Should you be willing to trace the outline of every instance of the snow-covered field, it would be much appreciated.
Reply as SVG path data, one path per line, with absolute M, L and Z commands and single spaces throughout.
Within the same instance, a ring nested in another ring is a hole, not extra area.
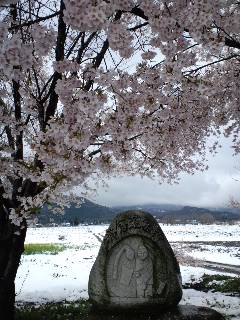
M 29 255 L 23 256 L 16 280 L 16 291 L 17 295 L 16 299 L 18 303 L 27 302 L 43 303 L 49 301 L 69 300 L 70 301 L 88 297 L 87 290 L 88 278 L 91 267 L 97 255 L 102 237 L 103 237 L 108 226 L 106 225 L 97 225 L 93 226 L 64 227 L 46 228 L 31 228 L 28 230 L 26 243 L 46 243 L 63 244 L 68 248 L 56 255 L 41 254 Z M 212 262 L 226 264 L 240 269 L 240 249 L 239 245 L 240 239 L 240 224 L 234 225 L 160 225 L 169 241 L 173 246 L 174 250 L 183 254 L 183 256 L 199 260 L 204 260 Z M 204 306 L 210 306 L 232 317 L 232 319 L 240 319 L 240 298 L 216 292 L 210 292 L 206 293 L 190 289 L 185 289 L 181 304 L 192 304 Z M 217 270 L 213 271 L 199 266 L 193 266 L 188 264 L 188 259 L 180 259 L 183 283 L 187 283 L 198 280 L 204 273 L 213 274 L 220 274 Z M 237 276 L 237 271 L 234 275 L 234 269 L 230 276 Z

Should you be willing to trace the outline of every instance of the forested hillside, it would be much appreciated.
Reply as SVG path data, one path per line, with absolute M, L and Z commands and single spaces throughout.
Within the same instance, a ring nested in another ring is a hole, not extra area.
M 79 208 L 73 205 L 71 207 L 66 209 L 64 214 L 54 214 L 49 210 L 47 206 L 43 207 L 38 217 L 38 223 L 44 225 L 48 225 L 52 223 L 62 224 L 63 223 L 69 223 L 72 225 L 77 225 L 82 223 L 93 224 L 109 223 L 118 213 L 129 210 L 140 210 L 149 212 L 159 220 L 159 222 L 168 223 L 203 223 L 226 222 L 230 222 L 240 220 L 240 212 L 232 209 L 219 209 L 211 210 L 204 208 L 200 208 L 187 206 L 163 204 L 141 205 L 132 206 L 112 207 L 114 208 L 100 205 L 86 199 Z

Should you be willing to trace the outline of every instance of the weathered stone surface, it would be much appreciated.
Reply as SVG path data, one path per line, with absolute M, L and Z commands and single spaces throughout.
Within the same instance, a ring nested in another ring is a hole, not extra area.
M 135 313 L 131 313 L 123 314 L 125 313 L 117 314 L 109 314 L 98 312 L 92 312 L 87 316 L 86 320 L 145 320 L 224 320 L 224 318 L 221 314 L 214 310 L 209 308 L 203 307 L 199 307 L 191 305 L 179 305 L 179 306 L 171 308 L 172 309 L 167 311 L 163 311 L 153 314 Z
M 116 217 L 108 229 L 104 238 L 97 258 L 92 268 L 89 279 L 89 297 L 91 302 L 100 309 L 111 310 L 140 309 L 149 310 L 165 308 L 172 306 L 176 306 L 182 297 L 181 280 L 179 266 L 172 250 L 164 234 L 156 221 L 150 214 L 138 211 L 129 211 Z

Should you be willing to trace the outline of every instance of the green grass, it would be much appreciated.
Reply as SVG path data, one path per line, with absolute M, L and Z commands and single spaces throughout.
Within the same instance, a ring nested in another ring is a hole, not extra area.
M 82 300 L 84 299 L 73 302 L 68 302 L 64 301 L 55 303 L 49 303 L 39 306 L 27 304 L 16 309 L 16 320 L 121 320 L 134 319 L 132 320 L 160 319 L 154 315 L 150 317 L 149 313 L 145 314 L 141 313 L 133 313 L 131 316 L 129 313 L 125 313 L 119 314 L 120 313 L 106 315 L 104 312 L 96 311 L 93 314 L 91 311 L 91 305 L 88 300 Z M 229 316 L 224 316 L 224 320 L 230 320 Z
M 67 249 L 82 250 L 87 250 L 96 247 L 96 246 L 86 243 L 80 246 L 66 245 L 57 244 L 49 243 L 45 244 L 37 243 L 34 243 L 30 244 L 25 244 L 25 249 L 24 253 L 25 255 L 40 254 L 50 254 L 54 255 Z
M 225 275 L 219 274 L 210 275 L 208 274 L 203 274 L 202 278 L 198 280 L 200 281 L 188 283 L 183 286 L 183 288 L 191 288 L 202 291 L 206 292 L 211 290 L 229 294 L 236 296 L 240 296 L 240 277 L 233 277 Z
M 60 252 L 64 251 L 67 247 L 63 245 L 53 244 L 48 244 L 34 243 L 32 244 L 25 244 L 25 249 L 24 253 L 25 255 L 40 254 L 50 254 L 55 255 L 59 253 Z
M 56 303 L 50 303 L 40 306 L 36 306 L 26 305 L 16 310 L 16 320 L 85 320 L 89 311 L 89 305 L 88 301 L 84 300 L 80 300 L 72 303 L 66 303 L 65 301 Z
M 202 282 L 205 284 L 206 288 L 207 288 L 224 293 L 232 293 L 239 294 L 240 296 L 240 277 L 234 277 L 223 275 L 218 274 L 216 275 L 212 275 L 204 274 L 202 278 Z

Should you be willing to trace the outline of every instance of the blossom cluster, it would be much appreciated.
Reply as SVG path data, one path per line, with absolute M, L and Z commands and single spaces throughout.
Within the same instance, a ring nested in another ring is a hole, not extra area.
M 76 29 L 83 31 L 95 31 L 102 28 L 107 19 L 107 16 L 112 14 L 113 12 L 109 7 L 107 2 L 103 1 L 93 1 L 83 0 L 79 1 L 73 0 L 66 0 L 65 3 L 66 8 L 64 16 L 64 21 L 71 26 Z
M 110 23 L 107 32 L 109 43 L 110 48 L 115 51 L 117 51 L 120 55 L 120 56 L 124 58 L 128 58 L 133 54 L 134 50 L 132 46 L 132 42 L 134 38 L 132 34 L 128 31 L 127 30 L 122 23 L 114 22 L 116 23 Z
M 14 77 L 16 79 L 20 77 L 19 71 L 19 67 L 26 70 L 29 66 L 33 65 L 34 58 L 32 54 L 32 49 L 30 45 L 22 43 L 20 38 L 16 35 L 14 35 L 9 39 L 0 35 L 0 42 L 1 46 L 0 51 L 0 69 L 10 78 Z
M 222 129 L 226 136 L 232 137 L 236 154 L 240 153 L 240 113 L 239 109 L 240 65 L 239 3 L 231 0 L 216 1 L 212 0 L 167 1 L 131 0 L 65 0 L 60 9 L 49 1 L 49 11 L 38 6 L 38 2 L 33 0 L 30 10 L 25 1 L 20 0 L 16 6 L 16 18 L 12 17 L 11 1 L 5 1 L 0 17 L 0 180 L 4 189 L 4 198 L 13 199 L 13 181 L 23 181 L 16 192 L 20 208 L 10 209 L 10 219 L 18 226 L 37 208 L 46 202 L 57 202 L 61 207 L 68 202 L 62 195 L 74 186 L 81 185 L 87 193 L 92 191 L 90 181 L 93 176 L 96 184 L 111 175 L 122 173 L 146 175 L 152 177 L 158 176 L 161 181 L 177 182 L 180 172 L 192 174 L 197 170 L 206 170 L 206 142 L 209 136 L 217 136 Z M 24 186 L 30 181 L 40 186 L 34 195 L 29 195 Z M 216 140 L 209 151 L 216 152 L 217 146 Z

